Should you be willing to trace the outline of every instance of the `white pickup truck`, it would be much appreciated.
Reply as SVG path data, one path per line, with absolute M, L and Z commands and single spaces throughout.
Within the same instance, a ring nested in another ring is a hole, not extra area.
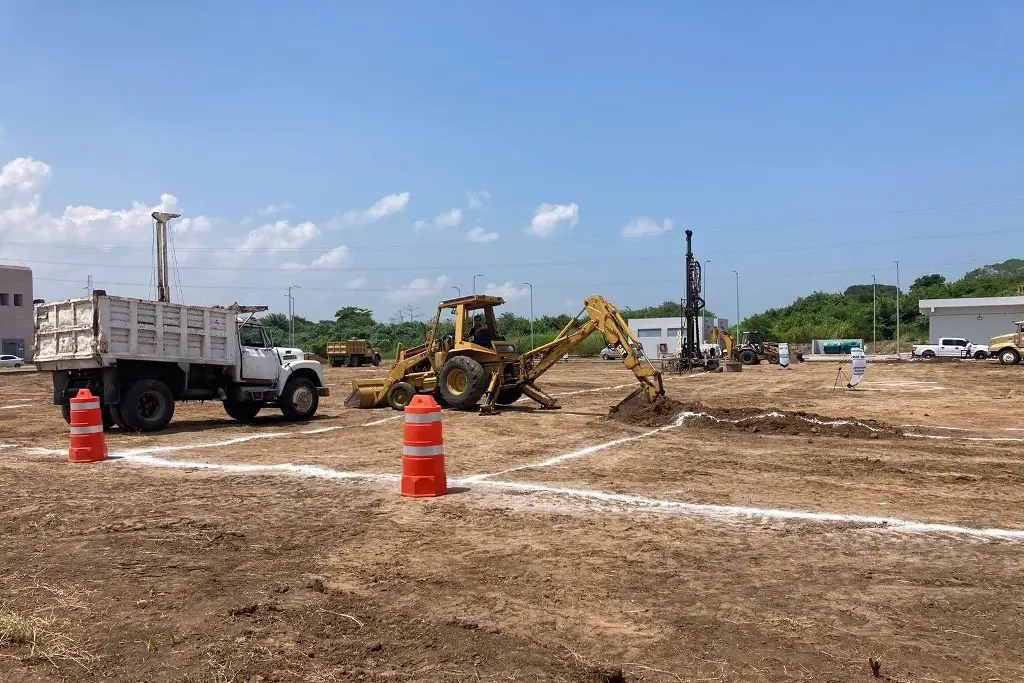
M 979 360 L 986 360 L 989 354 L 987 345 L 977 345 L 964 338 L 940 338 L 937 344 L 914 345 L 911 356 L 921 358 L 949 357 L 960 358 L 971 358 Z
M 110 296 L 99 289 L 90 297 L 35 304 L 34 363 L 39 370 L 52 373 L 54 404 L 61 406 L 66 420 L 70 418 L 69 399 L 84 387 L 100 397 L 105 426 L 143 432 L 161 431 L 171 421 L 176 400 L 221 400 L 229 417 L 246 422 L 253 420 L 262 408 L 276 405 L 288 420 L 309 420 L 317 411 L 320 397 L 328 395 L 319 362 L 305 360 L 301 351 L 273 347 L 263 327 L 252 315 L 267 307 L 202 307 Z

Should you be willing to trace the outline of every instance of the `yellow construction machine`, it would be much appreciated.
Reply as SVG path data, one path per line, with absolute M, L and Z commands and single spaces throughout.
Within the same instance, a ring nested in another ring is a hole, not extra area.
M 474 295 L 443 301 L 439 304 L 436 317 L 423 345 L 407 349 L 399 346 L 395 364 L 385 378 L 353 381 L 353 391 L 344 404 L 350 408 L 375 408 L 390 405 L 393 409 L 402 410 L 418 392 L 435 394 L 443 404 L 456 409 L 472 409 L 479 405 L 481 413 L 492 413 L 495 407 L 513 404 L 525 394 L 546 409 L 559 408 L 558 402 L 535 385 L 535 380 L 554 365 L 566 354 L 593 333 L 600 332 L 642 385 L 625 400 L 643 392 L 651 403 L 664 394 L 661 373 L 653 367 L 617 309 L 598 295 L 585 300 L 584 309 L 564 327 L 553 341 L 521 354 L 511 342 L 504 339 L 497 328 L 494 308 L 505 303 L 501 297 Z M 444 311 L 450 311 L 455 317 L 455 335 L 438 335 Z M 487 327 L 486 341 L 471 330 L 471 316 Z
M 760 332 L 753 331 L 742 332 L 739 345 L 732 335 L 716 327 L 712 328 L 710 343 L 718 344 L 721 339 L 725 347 L 723 356 L 728 359 L 740 362 L 745 365 L 752 365 L 759 364 L 764 359 L 776 365 L 779 361 L 779 346 L 778 342 L 765 341 Z M 799 362 L 803 362 L 803 355 L 798 353 L 793 355 Z

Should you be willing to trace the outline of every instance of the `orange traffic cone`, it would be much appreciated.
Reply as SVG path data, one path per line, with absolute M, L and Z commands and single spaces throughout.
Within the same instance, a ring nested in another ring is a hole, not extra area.
M 75 398 L 70 399 L 70 434 L 69 463 L 88 463 L 101 461 L 107 459 L 108 453 L 105 440 L 100 399 L 92 394 L 88 389 L 81 389 Z
M 404 439 L 402 465 L 401 495 L 408 497 L 432 497 L 445 495 L 447 491 L 441 415 L 441 408 L 430 395 L 420 394 L 415 396 L 405 408 Z

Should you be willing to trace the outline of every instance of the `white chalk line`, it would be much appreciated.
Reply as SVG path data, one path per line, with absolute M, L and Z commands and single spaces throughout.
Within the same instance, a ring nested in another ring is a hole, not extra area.
M 246 474 L 261 473 L 283 473 L 302 477 L 341 480 L 366 480 L 396 482 L 400 480 L 400 475 L 381 473 L 345 471 L 316 466 L 287 463 L 265 465 L 247 464 L 214 463 L 199 461 L 173 460 L 129 453 L 123 453 L 111 457 L 138 465 L 163 468 L 212 470 L 222 472 Z
M 844 523 L 902 533 L 947 534 L 1011 540 L 1024 540 L 1024 530 L 992 528 L 975 528 L 943 523 L 929 523 L 898 518 L 804 511 L 800 510 L 703 504 L 666 500 L 626 494 L 584 489 L 562 488 L 537 484 L 466 478 L 464 482 L 522 491 L 586 499 L 668 514 L 708 518 L 720 520 L 743 519 L 761 519 L 785 521 L 800 521 L 823 524 L 832 523 Z
M 35 404 L 29 403 L 23 403 L 21 404 L 16 404 L 4 406 L 0 406 L 0 409 L 15 409 L 33 406 Z

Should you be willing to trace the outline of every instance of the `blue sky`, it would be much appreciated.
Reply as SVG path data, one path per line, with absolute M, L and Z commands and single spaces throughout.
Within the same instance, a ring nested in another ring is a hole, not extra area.
M 741 313 L 747 315 L 817 289 L 836 291 L 858 282 L 893 282 L 898 258 L 904 286 L 923 272 L 957 275 L 985 263 L 1022 256 L 1024 155 L 1024 5 L 1015 2 L 685 3 L 306 2 L 293 7 L 271 2 L 0 2 L 0 165 L 0 260 L 34 266 L 38 297 L 77 296 L 88 274 L 111 292 L 145 296 L 151 289 L 148 210 L 161 204 L 191 218 L 175 235 L 184 299 L 196 303 L 265 303 L 283 311 L 287 284 L 299 284 L 298 313 L 321 319 L 343 305 L 369 306 L 383 320 L 410 303 L 428 312 L 439 299 L 476 286 L 506 293 L 514 311 L 529 310 L 523 282 L 533 282 L 536 313 L 576 312 L 589 294 L 599 293 L 620 306 L 643 306 L 682 296 L 682 229 L 692 228 L 697 256 L 709 260 L 709 306 L 735 318 L 735 268 L 740 274 Z M 622 237 L 631 223 L 647 237 Z

